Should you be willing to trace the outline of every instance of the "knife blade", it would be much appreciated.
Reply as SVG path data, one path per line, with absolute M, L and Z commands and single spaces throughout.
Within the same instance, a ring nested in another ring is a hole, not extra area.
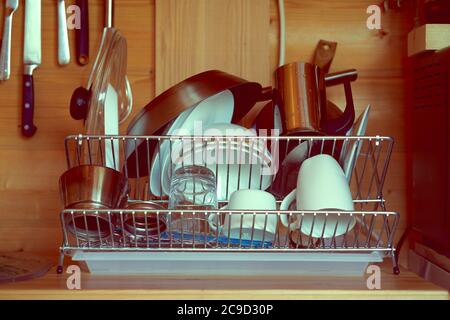
M 8 80 L 10 76 L 11 47 L 12 25 L 13 14 L 17 11 L 19 4 L 19 0 L 6 0 L 5 7 L 5 19 L 4 24 L 3 35 L 2 46 L 0 54 L 0 80 Z
M 33 122 L 34 110 L 34 89 L 33 72 L 41 63 L 41 0 L 25 0 L 25 18 L 24 51 L 24 64 L 23 87 L 22 125 L 22 134 L 27 137 L 33 136 L 37 129 Z

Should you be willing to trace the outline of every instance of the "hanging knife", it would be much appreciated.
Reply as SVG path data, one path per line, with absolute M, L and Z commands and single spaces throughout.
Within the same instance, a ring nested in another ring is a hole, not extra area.
M 5 18 L 3 35 L 2 46 L 0 54 L 0 80 L 8 80 L 10 75 L 10 68 L 11 46 L 12 22 L 14 12 L 16 11 L 19 5 L 19 0 L 6 0 L 5 7 Z
M 41 0 L 25 0 L 25 24 L 24 47 L 24 65 L 23 88 L 22 124 L 22 134 L 27 137 L 33 136 L 37 129 L 33 122 L 34 108 L 34 95 L 33 72 L 41 63 Z
M 81 26 L 75 30 L 76 38 L 76 55 L 78 64 L 82 65 L 86 65 L 89 61 L 89 22 L 88 1 L 86 0 L 77 0 L 76 3 L 80 10 L 80 20 Z
M 64 0 L 57 0 L 58 12 L 58 63 L 61 65 L 67 65 L 70 61 L 70 51 L 69 46 L 67 26 L 66 15 L 66 8 Z
M 105 0 L 105 27 L 108 28 L 112 28 L 113 26 L 113 7 L 114 5 L 113 0 Z

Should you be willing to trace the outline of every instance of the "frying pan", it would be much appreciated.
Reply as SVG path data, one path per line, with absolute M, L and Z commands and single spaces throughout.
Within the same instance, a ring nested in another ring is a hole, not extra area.
M 268 100 L 272 98 L 272 87 L 264 88 L 258 83 L 248 81 L 222 71 L 216 70 L 210 70 L 193 76 L 179 83 L 165 91 L 154 99 L 139 112 L 130 124 L 127 131 L 127 135 L 147 136 L 152 135 L 161 135 L 167 125 L 184 111 L 198 104 L 204 100 L 223 91 L 228 90 L 232 92 L 234 100 L 234 110 L 232 118 L 232 123 L 238 123 L 250 110 L 256 102 Z M 148 175 L 149 163 L 148 155 L 152 155 L 156 145 L 156 140 L 149 140 L 148 143 L 143 139 L 136 141 L 136 145 L 134 141 L 127 141 L 125 145 L 126 165 L 126 170 L 128 177 L 133 178 L 143 177 Z

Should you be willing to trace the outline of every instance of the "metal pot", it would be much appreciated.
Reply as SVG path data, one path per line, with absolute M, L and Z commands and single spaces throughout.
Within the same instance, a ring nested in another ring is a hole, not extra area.
M 157 203 L 148 201 L 138 201 L 136 202 L 129 202 L 126 207 L 127 210 L 137 210 L 133 213 L 126 213 L 123 219 L 123 231 L 127 237 L 133 240 L 146 240 L 147 236 L 158 236 L 167 229 L 167 219 L 166 214 L 158 213 L 161 210 L 165 210 L 163 206 Z
M 72 212 L 64 214 L 64 223 L 66 227 L 77 239 L 95 243 L 108 238 L 114 233 L 116 219 L 114 215 L 103 215 L 96 212 L 89 212 Z M 107 207 L 101 206 L 97 206 L 87 203 L 83 203 L 75 206 L 77 210 L 108 209 Z
M 99 214 L 92 210 L 103 209 L 114 209 L 119 207 L 126 202 L 129 189 L 127 178 L 119 172 L 110 168 L 92 165 L 81 165 L 70 169 L 61 176 L 59 180 L 61 200 L 65 209 L 73 209 L 78 211 L 71 213 L 67 213 L 64 217 L 64 221 L 69 231 L 79 238 L 86 240 L 93 241 L 108 237 L 114 229 L 116 216 Z M 79 212 L 79 210 L 87 210 L 84 212 Z
M 118 171 L 107 167 L 92 165 L 82 165 L 71 168 L 60 177 L 60 193 L 64 208 L 78 208 L 86 203 L 94 209 L 98 206 L 102 206 L 106 208 L 118 208 L 126 199 L 128 191 L 128 182 L 126 177 Z
M 357 76 L 356 70 L 350 70 L 332 74 L 325 75 L 317 65 L 301 62 L 296 62 L 281 66 L 275 71 L 276 85 L 274 92 L 274 102 L 280 111 L 283 128 L 283 135 L 291 135 L 292 131 L 299 135 L 345 135 L 354 123 L 355 113 L 350 82 L 356 80 Z M 346 107 L 342 115 L 334 119 L 327 115 L 327 108 L 326 87 L 333 86 L 339 84 L 344 84 L 346 103 Z

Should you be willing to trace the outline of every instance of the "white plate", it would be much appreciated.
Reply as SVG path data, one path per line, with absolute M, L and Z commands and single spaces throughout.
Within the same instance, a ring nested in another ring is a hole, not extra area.
M 194 141 L 190 140 L 180 141 L 180 143 L 174 143 L 174 148 L 172 150 L 172 158 L 178 158 L 182 155 L 184 156 L 192 152 L 193 148 L 196 155 L 203 151 L 210 151 L 217 148 L 223 149 L 228 148 L 231 150 L 237 150 L 238 148 L 246 152 L 250 149 L 255 147 L 254 142 L 249 140 L 249 137 L 255 137 L 257 136 L 255 131 L 230 123 L 214 123 L 204 128 L 206 129 L 200 135 L 210 137 L 217 137 L 216 140 L 204 140 Z M 167 180 L 170 176 L 166 176 Z M 168 173 L 163 170 L 162 172 Z
M 203 128 L 215 123 L 231 122 L 234 109 L 234 98 L 231 91 L 225 90 L 203 101 L 197 105 L 181 114 L 172 124 L 167 131 L 166 135 L 191 135 L 195 133 L 194 130 L 195 125 L 201 123 Z M 165 180 L 167 176 L 162 170 L 166 161 L 170 160 L 170 143 L 166 139 L 161 145 L 159 152 L 155 152 L 150 173 L 150 186 L 152 193 L 156 196 L 161 196 L 161 177 Z M 162 168 L 159 163 L 163 164 Z
M 309 143 L 307 140 L 302 142 L 298 145 L 287 155 L 283 161 L 283 166 L 288 165 L 296 164 L 300 165 L 304 162 L 303 161 L 307 159 L 309 150 Z
M 161 165 L 165 159 L 164 157 L 160 157 L 160 153 L 165 154 L 166 150 L 169 146 L 167 141 L 163 141 L 159 146 L 160 150 L 158 152 L 158 146 L 155 147 L 155 152 L 152 161 L 151 169 L 150 174 L 150 187 L 153 194 L 157 196 L 161 196 L 160 192 L 161 188 Z M 180 126 L 194 109 L 194 106 L 182 113 L 174 120 L 169 124 L 165 130 L 162 135 L 172 135 L 174 130 Z
M 224 149 L 231 148 L 228 150 L 241 150 L 244 152 L 250 152 L 257 153 L 257 150 L 265 150 L 265 154 L 267 158 L 271 159 L 271 155 L 268 150 L 266 144 L 268 143 L 261 140 L 252 140 L 252 137 L 257 137 L 256 130 L 248 129 L 238 125 L 227 123 L 215 123 L 205 128 L 203 135 L 205 136 L 218 137 L 218 141 L 214 140 L 194 142 L 190 141 L 187 141 L 187 145 L 179 146 L 177 144 L 178 148 L 183 148 L 183 150 L 172 150 L 174 153 L 174 157 L 177 157 L 177 153 L 185 155 L 192 152 L 192 148 L 197 153 L 204 150 L 209 151 L 219 148 Z
M 349 144 L 344 145 L 341 156 L 341 161 L 347 181 L 350 181 L 355 164 L 361 150 L 362 144 L 364 142 L 358 142 L 354 141 L 350 147 L 351 148 L 347 151 Z M 359 117 L 354 124 L 348 135 L 351 136 L 365 136 L 371 106 L 369 104 L 364 111 Z

